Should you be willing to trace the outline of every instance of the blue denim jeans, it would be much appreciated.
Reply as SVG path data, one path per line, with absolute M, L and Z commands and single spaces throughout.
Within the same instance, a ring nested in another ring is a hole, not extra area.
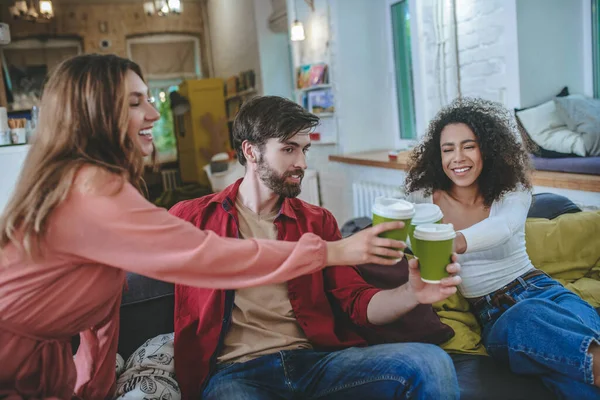
M 539 275 L 526 280 L 517 277 L 519 284 L 505 294 L 517 303 L 511 305 L 493 305 L 490 296 L 475 312 L 483 328 L 482 334 L 483 342 L 491 356 L 508 364 L 513 372 L 520 374 L 539 375 L 545 384 L 561 399 L 600 399 L 600 388 L 593 386 L 592 356 L 587 352 L 592 342 L 600 343 L 600 317 L 590 305 L 558 282 L 546 275 Z
M 246 362 L 220 365 L 209 381 L 202 398 L 207 399 L 263 400 L 276 399 L 416 399 L 459 399 L 459 390 L 455 371 L 451 358 L 437 346 L 417 343 L 401 343 L 380 345 L 363 348 L 353 348 L 332 352 L 322 352 L 304 349 L 300 350 L 282 351 Z

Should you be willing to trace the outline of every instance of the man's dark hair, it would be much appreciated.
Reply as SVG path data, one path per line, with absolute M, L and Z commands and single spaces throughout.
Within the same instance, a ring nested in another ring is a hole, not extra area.
M 442 167 L 440 139 L 442 130 L 449 124 L 465 124 L 472 130 L 477 139 L 482 156 L 483 168 L 478 179 L 479 189 L 483 197 L 485 206 L 489 207 L 506 193 L 517 189 L 521 186 L 530 189 L 532 186 L 529 178 L 530 166 L 529 157 L 519 140 L 513 115 L 501 104 L 479 98 L 463 98 L 455 100 L 439 112 L 430 123 L 423 141 L 415 148 L 410 159 L 410 168 L 405 183 L 406 193 L 423 190 L 427 196 L 437 190 L 449 190 L 453 183 L 446 175 Z
M 319 118 L 296 103 L 284 98 L 276 96 L 258 96 L 244 103 L 234 121 L 232 129 L 233 146 L 237 153 L 238 159 L 242 165 L 247 165 L 242 148 L 242 143 L 246 140 L 255 145 L 262 151 L 267 141 L 272 138 L 278 139 L 280 142 L 284 142 L 300 132 L 308 131 L 316 127 L 319 122 Z

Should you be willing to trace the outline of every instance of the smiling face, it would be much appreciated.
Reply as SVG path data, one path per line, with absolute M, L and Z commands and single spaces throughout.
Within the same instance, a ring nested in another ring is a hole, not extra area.
M 476 137 L 472 130 L 465 124 L 461 123 L 447 125 L 442 131 L 440 141 L 442 166 L 445 173 L 448 177 L 456 186 L 463 187 L 469 187 L 476 184 L 483 168 L 483 163 L 481 151 Z
M 306 160 L 306 154 L 311 145 L 309 135 L 305 133 L 299 133 L 282 143 L 277 139 L 272 138 L 268 140 L 258 155 L 256 171 L 261 182 L 276 194 L 280 196 L 292 198 L 297 197 L 301 191 L 301 185 L 304 173 L 307 167 Z
M 152 131 L 153 123 L 160 118 L 160 114 L 153 105 L 153 101 L 149 96 L 147 87 L 143 80 L 134 71 L 128 70 L 126 77 L 126 82 L 128 90 L 129 113 L 128 117 L 129 119 L 127 133 L 133 142 L 138 144 L 144 156 L 152 154 L 154 147 L 152 135 Z

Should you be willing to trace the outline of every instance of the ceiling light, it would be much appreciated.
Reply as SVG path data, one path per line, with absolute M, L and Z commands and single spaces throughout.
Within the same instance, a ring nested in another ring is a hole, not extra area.
M 301 41 L 305 40 L 305 36 L 304 29 L 302 22 L 295 20 L 291 28 L 291 40 L 294 41 Z

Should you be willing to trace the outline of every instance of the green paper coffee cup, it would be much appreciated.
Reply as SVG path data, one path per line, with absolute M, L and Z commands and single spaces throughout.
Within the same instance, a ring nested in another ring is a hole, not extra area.
M 450 263 L 453 250 L 453 244 L 456 234 L 452 224 L 424 224 L 416 226 L 413 233 L 417 251 L 415 254 L 419 260 L 419 265 L 422 281 L 429 283 L 438 283 L 444 278 L 448 276 L 446 266 Z
M 410 223 L 415 212 L 414 204 L 404 200 L 393 198 L 383 197 L 379 197 L 375 199 L 372 209 L 373 217 L 373 226 L 384 222 L 395 221 L 403 221 L 405 224 L 404 228 L 383 232 L 378 236 L 385 238 L 389 238 L 401 241 L 406 241 L 409 229 Z
M 437 223 L 441 223 L 443 218 L 443 214 L 440 208 L 434 204 L 425 203 L 421 204 L 415 204 L 415 214 L 411 221 L 408 234 L 410 246 L 414 254 L 416 254 L 414 235 L 414 231 L 416 226 L 424 224 Z

